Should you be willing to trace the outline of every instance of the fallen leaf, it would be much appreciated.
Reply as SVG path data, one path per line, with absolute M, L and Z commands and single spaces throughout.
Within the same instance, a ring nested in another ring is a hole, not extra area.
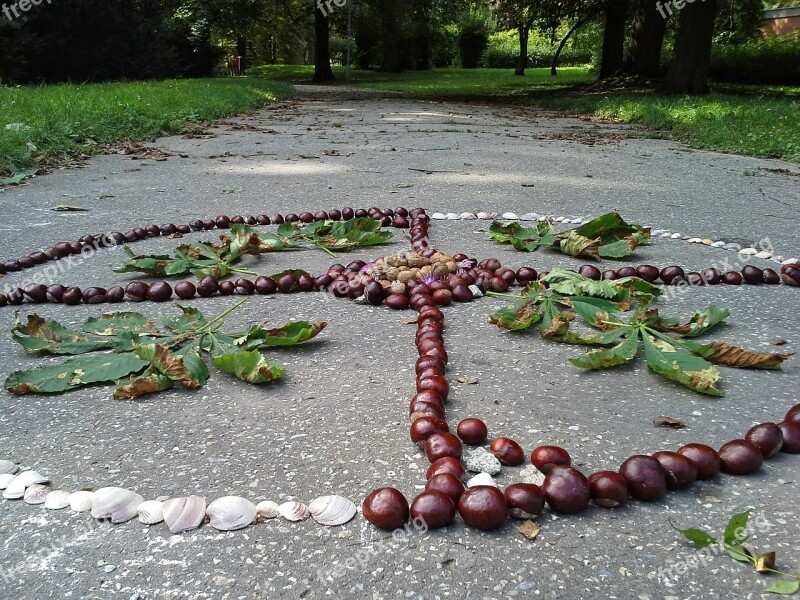
M 532 521 L 528 520 L 516 529 L 525 537 L 530 540 L 535 540 L 541 531 L 541 527 Z
M 773 571 L 775 567 L 776 561 L 776 556 L 775 552 L 769 552 L 757 557 L 755 565 L 755 570 L 760 573 L 768 573 Z
M 664 416 L 658 416 L 653 418 L 653 422 L 655 427 L 665 427 L 677 429 L 681 429 L 686 427 L 686 424 L 679 420 L 670 417 Z
M 401 324 L 415 324 L 417 323 L 417 319 L 403 319 L 399 322 L 401 322 Z
M 464 376 L 460 375 L 457 377 L 457 381 L 464 384 L 476 384 L 479 382 L 479 378 L 470 376 Z
M 775 337 L 771 342 L 772 345 L 781 346 L 779 345 L 784 345 L 787 343 L 785 339 L 779 337 Z
M 749 352 L 735 346 L 719 342 L 713 342 L 707 346 L 714 351 L 710 354 L 703 357 L 714 363 L 742 368 L 779 368 L 781 363 L 791 357 L 794 353 L 784 354 L 773 354 L 753 352 Z
M 65 205 L 58 205 L 50 209 L 59 212 L 87 212 L 90 210 L 85 208 L 75 206 Z

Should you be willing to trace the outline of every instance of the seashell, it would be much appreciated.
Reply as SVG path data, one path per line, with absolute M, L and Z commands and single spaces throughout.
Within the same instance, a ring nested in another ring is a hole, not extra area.
M 800 259 L 796 258 L 790 258 L 783 261 L 782 260 L 782 264 L 786 265 L 789 264 L 798 264 L 800 261 Z
M 451 220 L 459 220 L 460 218 L 461 217 L 457 214 L 451 212 L 446 214 L 446 219 Z
M 479 486 L 489 486 L 498 487 L 493 477 L 487 473 L 479 473 L 473 477 L 468 480 L 466 485 L 468 489 L 469 488 Z
M 9 473 L 0 474 L 0 490 L 5 490 L 17 476 L 13 474 Z
M 144 498 L 140 495 L 124 488 L 116 487 L 107 487 L 96 490 L 94 494 L 91 512 L 93 518 L 100 519 L 110 519 L 113 524 L 121 523 L 129 521 L 137 516 L 137 507 L 144 502 Z
M 477 219 L 477 217 L 474 213 L 468 212 L 464 212 L 459 215 L 459 219 L 466 220 L 473 220 Z
M 746 247 L 748 248 L 742 248 L 739 252 L 740 254 L 747 255 L 754 255 L 758 253 L 758 249 L 757 251 L 756 249 L 751 247 Z
M 518 217 L 515 213 L 511 212 L 506 212 L 502 214 L 502 219 L 509 220 L 516 220 L 519 218 Z
M 584 221 L 580 218 L 573 218 L 575 219 L 571 219 L 570 222 L 572 224 L 580 224 Z
M 672 236 L 672 234 L 668 232 L 665 232 L 659 235 L 662 238 L 671 238 Z
M 279 506 L 275 501 L 261 501 L 256 506 L 257 518 L 262 521 L 275 518 L 280 515 Z
M 519 216 L 519 220 L 524 221 L 536 221 L 539 217 L 540 215 L 536 213 L 525 213 Z
M 773 253 L 769 251 L 762 251 L 760 252 L 759 252 L 754 255 L 756 258 L 763 259 L 768 259 L 772 257 Z
M 719 240 L 718 241 L 714 241 L 711 245 L 711 246 L 716 248 L 723 247 L 726 245 L 726 242 Z
M 209 518 L 209 524 L 216 529 L 223 531 L 231 531 L 245 528 L 250 525 L 255 521 L 257 513 L 256 506 L 252 502 L 245 498 L 236 496 L 227 496 L 216 499 L 209 504 L 206 513 Z
M 29 485 L 46 483 L 50 480 L 37 472 L 32 470 L 26 471 L 20 474 L 12 481 L 8 484 L 3 493 L 3 498 L 8 499 L 18 499 L 23 498 L 25 490 Z
M 679 233 L 673 233 L 670 237 L 673 239 L 679 239 L 683 236 Z
M 38 484 L 33 484 L 27 487 L 24 493 L 24 501 L 28 504 L 34 505 L 43 504 L 50 493 L 52 489 L 49 485 L 36 483 Z
M 0 475 L 5 474 L 15 474 L 20 468 L 13 462 L 9 460 L 0 460 Z
M 47 496 L 44 503 L 45 508 L 52 510 L 59 510 L 70 506 L 70 492 L 63 490 L 52 490 Z
M 431 215 L 431 219 L 439 220 L 443 220 L 447 218 L 446 217 L 443 213 L 436 212 Z
M 142 502 L 137 508 L 138 518 L 140 523 L 151 525 L 159 523 L 164 520 L 163 513 L 163 502 L 156 500 Z
M 308 507 L 303 503 L 295 501 L 282 503 L 279 507 L 279 513 L 286 519 L 294 522 L 306 520 L 310 515 Z
M 494 218 L 494 213 L 486 212 L 478 212 L 477 214 L 477 218 L 483 220 L 490 220 Z
M 709 238 L 705 238 L 701 240 L 702 245 L 711 246 L 713 243 L 715 241 Z
M 316 522 L 327 526 L 336 526 L 344 524 L 350 521 L 355 515 L 357 511 L 356 506 L 353 502 L 348 499 L 338 495 L 329 495 L 319 497 L 314 500 L 308 505 L 308 509 L 311 515 Z
M 196 496 L 174 498 L 164 501 L 162 508 L 164 520 L 171 533 L 176 534 L 182 533 L 186 531 L 198 528 L 205 518 L 206 502 L 204 498 Z
M 71 509 L 76 512 L 84 512 L 92 509 L 94 498 L 94 492 L 85 490 L 77 491 L 71 494 L 69 500 L 69 504 Z

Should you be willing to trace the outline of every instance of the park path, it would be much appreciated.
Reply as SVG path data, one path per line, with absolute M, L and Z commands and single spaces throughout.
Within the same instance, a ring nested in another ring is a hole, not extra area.
M 639 128 L 566 117 L 529 108 L 434 102 L 395 94 L 334 87 L 299 86 L 296 96 L 243 117 L 224 120 L 190 134 L 159 139 L 129 153 L 94 157 L 79 169 L 63 169 L 0 193 L 5 218 L 0 227 L 6 259 L 79 234 L 224 215 L 296 212 L 347 206 L 424 206 L 431 212 L 504 211 L 586 217 L 617 209 L 629 220 L 688 235 L 746 243 L 768 237 L 784 255 L 800 254 L 796 216 L 800 207 L 798 168 L 783 162 L 691 150 L 671 141 L 642 139 Z M 669 522 L 721 531 L 730 515 L 751 508 L 760 519 L 755 544 L 778 552 L 778 562 L 789 569 L 800 557 L 797 496 L 798 458 L 781 455 L 751 478 L 721 477 L 660 501 L 609 511 L 594 508 L 570 517 L 543 516 L 537 540 L 523 538 L 512 523 L 490 535 L 457 524 L 444 532 L 410 532 L 395 540 L 358 517 L 340 529 L 277 520 L 225 535 L 206 528 L 173 537 L 161 526 L 99 526 L 85 515 L 0 500 L 0 596 L 36 600 L 48 597 L 150 599 L 195 598 L 584 598 L 588 600 L 763 597 L 763 578 L 723 556 L 710 557 L 707 568 L 671 528 Z M 410 315 L 317 294 L 255 297 L 225 321 L 232 331 L 261 320 L 278 325 L 290 318 L 327 321 L 330 325 L 313 344 L 280 355 L 288 367 L 284 383 L 258 388 L 238 384 L 216 372 L 203 390 L 170 392 L 138 402 L 116 402 L 106 386 L 54 397 L 16 397 L 0 391 L 0 456 L 44 472 L 63 489 L 120 485 L 151 498 L 197 494 L 210 499 L 229 494 L 282 502 L 336 492 L 359 502 L 376 486 L 395 485 L 409 497 L 420 491 L 428 461 L 407 440 L 407 403 L 414 391 L 413 328 L 401 321 Z M 527 335 L 503 334 L 485 320 L 504 300 L 486 298 L 445 309 L 451 391 L 448 418 L 481 417 L 490 424 L 490 435 L 509 435 L 529 450 L 540 444 L 564 445 L 584 472 L 617 467 L 625 457 L 698 441 L 718 446 L 760 421 L 775 421 L 797 401 L 797 360 L 778 373 L 722 370 L 727 396 L 713 400 L 673 386 L 648 373 L 643 363 L 611 373 L 581 373 L 566 361 L 580 350 Z M 773 352 L 772 339 L 783 338 L 786 353 L 798 348 L 797 290 L 783 286 L 713 286 L 669 299 L 661 310 L 677 318 L 711 302 L 731 308 L 731 322 L 714 338 Z M 488 242 L 485 221 L 433 221 L 430 238 L 441 249 L 482 257 L 499 256 L 507 266 L 574 267 L 580 262 L 546 252 L 524 255 Z M 735 258 L 737 253 L 658 237 L 637 253 L 637 260 L 662 265 L 676 263 L 695 269 Z M 120 252 L 100 252 L 58 275 L 66 284 L 111 286 L 126 279 L 111 270 L 121 262 Z M 299 267 L 319 274 L 331 261 L 322 252 L 304 251 L 265 256 L 253 267 L 266 274 Z M 15 310 L 0 308 L 0 377 L 35 361 L 9 339 Z M 97 313 L 99 307 L 41 305 L 35 311 L 73 325 Z M 156 320 L 175 311 L 171 304 L 120 305 Z M 136 244 L 137 253 L 171 252 L 177 241 L 158 237 Z M 231 305 L 230 297 L 190 301 L 210 316 Z M 366 259 L 408 247 L 400 235 L 387 249 L 367 249 L 352 256 Z M 652 419 L 659 414 L 682 420 L 686 429 L 653 428 Z M 504 486 L 520 480 L 520 470 L 508 468 L 497 479 Z M 89 212 L 52 212 L 56 204 L 80 205 Z M 0 283 L 19 284 L 26 274 L 11 274 Z M 457 383 L 457 374 L 479 379 L 473 386 Z

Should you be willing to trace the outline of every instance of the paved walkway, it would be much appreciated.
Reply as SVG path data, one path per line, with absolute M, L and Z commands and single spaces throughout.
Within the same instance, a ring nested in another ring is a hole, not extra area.
M 1 193 L 4 260 L 79 234 L 229 214 L 285 213 L 348 206 L 424 206 L 431 212 L 491 211 L 589 217 L 616 209 L 628 220 L 687 235 L 748 244 L 766 238 L 784 257 L 800 255 L 796 216 L 800 207 L 800 169 L 786 163 L 691 150 L 674 142 L 642 139 L 637 128 L 557 116 L 545 111 L 417 101 L 395 94 L 300 86 L 295 98 L 193 135 L 160 139 L 139 154 L 95 157 L 82 169 L 62 170 Z M 542 534 L 531 543 L 510 524 L 487 535 L 458 524 L 443 532 L 412 532 L 395 541 L 369 526 L 360 516 L 340 529 L 275 521 L 225 535 L 208 528 L 172 537 L 162 525 L 97 526 L 87 515 L 0 502 L 0 596 L 36 599 L 50 597 L 95 598 L 659 598 L 760 597 L 767 580 L 721 555 L 698 567 L 694 550 L 678 538 L 668 522 L 721 531 L 729 515 L 751 508 L 768 522 L 753 538 L 758 548 L 777 550 L 779 566 L 791 571 L 800 557 L 797 502 L 800 459 L 782 454 L 751 478 L 721 477 L 651 504 L 634 503 L 619 512 L 594 508 L 574 517 L 541 517 Z M 292 317 L 330 322 L 317 343 L 282 354 L 289 376 L 279 385 L 251 389 L 215 373 L 206 388 L 197 392 L 173 392 L 138 402 L 113 401 L 107 386 L 56 397 L 15 397 L 0 392 L 0 456 L 42 471 L 64 490 L 120 484 L 149 498 L 198 494 L 211 499 L 228 494 L 281 501 L 339 493 L 358 503 L 377 486 L 394 485 L 410 497 L 419 491 L 428 462 L 408 441 L 406 405 L 413 392 L 413 330 L 400 321 L 409 315 L 309 294 L 271 298 L 256 297 L 227 320 L 232 330 L 259 319 L 278 324 Z M 797 400 L 797 360 L 775 374 L 722 369 L 726 397 L 712 400 L 670 385 L 648 373 L 643 363 L 612 373 L 584 374 L 565 362 L 580 350 L 498 331 L 485 318 L 503 302 L 486 299 L 446 310 L 453 394 L 448 418 L 482 417 L 493 435 L 509 435 L 529 450 L 543 443 L 565 445 L 584 472 L 617 467 L 628 455 L 676 448 L 691 441 L 720 445 L 760 421 L 777 421 Z M 776 336 L 789 342 L 780 351 L 796 351 L 798 290 L 780 286 L 702 288 L 666 302 L 662 312 L 679 317 L 712 302 L 732 308 L 731 323 L 712 337 L 767 351 Z M 524 256 L 488 242 L 485 221 L 434 221 L 430 233 L 435 246 L 480 257 L 498 256 L 507 266 L 575 266 L 579 262 L 547 252 Z M 699 267 L 738 261 L 736 253 L 659 237 L 637 255 L 641 262 Z M 120 252 L 102 252 L 59 275 L 64 284 L 109 286 L 125 279 L 110 270 L 122 260 Z M 294 267 L 320 273 L 331 260 L 321 252 L 305 251 L 265 257 L 254 268 L 264 274 Z M 32 363 L 5 333 L 0 338 L 0 376 Z M 66 322 L 80 322 L 98 309 L 47 305 L 35 310 Z M 176 241 L 160 239 L 137 243 L 137 252 L 170 251 Z M 688 423 L 682 431 L 652 427 L 656 415 L 667 415 Z M 230 297 L 193 302 L 210 316 L 230 305 Z M 173 311 L 170 305 L 142 304 L 134 308 L 154 318 Z M 89 213 L 52 213 L 56 204 L 82 205 Z M 0 331 L 9 331 L 15 311 L 0 308 Z M 520 479 L 519 469 L 506 468 L 498 480 L 504 486 Z M 479 377 L 476 386 L 456 383 L 457 374 Z M 370 258 L 388 251 L 368 249 L 352 257 Z M 16 273 L 0 283 L 17 284 L 25 277 Z M 688 560 L 689 572 L 670 564 Z M 390 250 L 406 248 L 400 236 Z

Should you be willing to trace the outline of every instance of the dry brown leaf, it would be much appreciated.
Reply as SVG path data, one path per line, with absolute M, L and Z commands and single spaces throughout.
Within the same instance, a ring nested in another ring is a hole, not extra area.
M 535 540 L 542 528 L 531 520 L 526 521 L 516 529 L 525 537 L 530 540 Z
M 402 324 L 415 324 L 417 323 L 417 319 L 403 319 L 399 322 Z
M 655 427 L 665 427 L 677 429 L 681 429 L 686 427 L 686 424 L 679 420 L 670 417 L 664 416 L 658 416 L 653 418 L 653 423 Z
M 456 380 L 464 384 L 477 384 L 480 380 L 476 377 L 459 375 Z
M 703 357 L 713 363 L 742 368 L 773 368 L 777 367 L 784 361 L 791 357 L 793 353 L 786 354 L 750 352 L 736 346 L 731 345 L 719 342 L 712 342 L 707 346 L 714 349 L 714 353 L 708 356 Z
M 771 342 L 772 345 L 781 346 L 779 345 L 784 345 L 787 343 L 785 339 L 779 337 L 775 337 Z

